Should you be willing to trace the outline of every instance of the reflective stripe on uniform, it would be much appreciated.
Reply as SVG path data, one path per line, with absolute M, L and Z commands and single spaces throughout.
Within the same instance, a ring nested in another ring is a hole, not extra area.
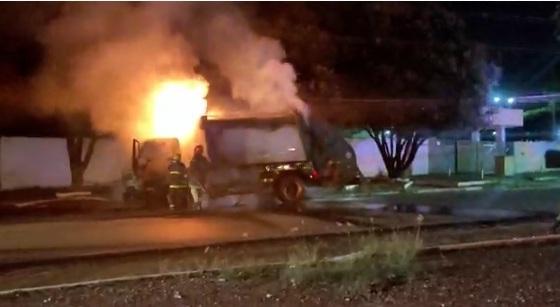
M 171 189 L 176 189 L 187 188 L 190 186 L 186 185 L 169 185 L 170 190 Z
M 178 171 L 171 171 L 168 173 L 175 175 L 179 175 L 182 173 Z

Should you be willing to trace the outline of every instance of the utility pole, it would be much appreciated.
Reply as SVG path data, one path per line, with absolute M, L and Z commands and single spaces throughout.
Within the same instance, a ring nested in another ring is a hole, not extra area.
M 556 140 L 557 139 L 557 135 L 556 120 L 555 100 L 550 100 L 549 104 L 550 104 L 551 113 L 552 119 L 552 132 L 551 137 L 552 135 L 552 140 Z

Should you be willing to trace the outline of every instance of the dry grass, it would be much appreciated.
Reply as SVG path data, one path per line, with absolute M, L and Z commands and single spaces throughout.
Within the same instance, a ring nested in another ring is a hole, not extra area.
M 306 287 L 316 285 L 337 284 L 339 290 L 347 292 L 356 292 L 374 284 L 402 282 L 411 277 L 416 270 L 415 255 L 422 245 L 418 235 L 394 235 L 389 237 L 381 238 L 371 235 L 361 237 L 352 242 L 354 253 L 334 257 L 321 257 L 322 247 L 320 243 L 302 243 L 293 247 L 284 263 L 229 270 L 223 271 L 220 276 L 228 280 L 264 279 L 279 280 L 284 286 L 293 287 Z
M 403 281 L 410 277 L 416 269 L 415 257 L 421 243 L 418 237 L 393 235 L 389 238 L 380 238 L 371 236 L 361 237 L 356 245 L 360 248 L 354 253 L 344 256 L 319 260 L 310 256 L 306 262 L 296 261 L 288 262 L 280 272 L 280 279 L 294 286 L 306 286 L 319 283 L 337 283 L 341 290 L 350 291 L 361 289 L 369 285 L 389 281 Z
M 341 261 L 332 263 L 326 260 L 335 255 L 357 252 L 367 255 L 385 255 L 386 260 L 376 257 L 373 266 L 383 268 L 397 276 L 407 273 L 406 265 L 410 260 L 402 250 L 406 249 L 395 245 L 404 244 L 401 237 L 388 241 L 372 235 L 367 235 L 360 239 L 354 236 L 334 240 L 298 241 L 298 242 L 250 244 L 245 246 L 217 247 L 158 254 L 142 255 L 134 255 L 110 258 L 77 260 L 62 264 L 56 264 L 9 270 L 4 270 L 0 279 L 0 289 L 28 287 L 77 282 L 86 280 L 112 278 L 132 275 L 155 274 L 184 271 L 218 271 L 219 277 L 228 280 L 233 279 L 266 278 L 270 280 L 280 280 L 287 283 L 305 284 L 312 281 L 331 280 L 338 275 L 351 282 L 353 272 L 361 279 L 360 265 L 368 266 L 367 256 L 361 256 L 356 259 Z M 367 269 L 365 275 L 371 275 Z

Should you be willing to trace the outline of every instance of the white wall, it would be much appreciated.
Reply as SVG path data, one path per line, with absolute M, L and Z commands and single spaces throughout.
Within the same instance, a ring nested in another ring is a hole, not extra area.
M 380 175 L 384 175 L 388 174 L 380 153 L 374 141 L 370 138 L 346 138 L 347 142 L 352 146 L 356 154 L 356 158 L 359 169 L 365 177 L 374 177 Z M 427 174 L 429 170 L 428 155 L 429 157 L 429 145 L 425 142 L 418 150 L 416 157 L 412 164 L 412 175 L 418 175 Z
M 84 173 L 84 185 L 99 185 L 112 183 L 121 180 L 124 171 L 130 163 L 130 158 L 127 159 L 126 154 L 126 150 L 121 146 L 117 140 L 113 139 L 101 139 L 96 142 L 93 154 L 89 164 Z M 88 142 L 84 142 L 84 148 L 83 150 L 84 156 L 87 149 Z
M 457 144 L 457 167 L 459 173 L 470 173 L 480 171 L 480 167 L 476 166 L 477 162 L 481 165 L 487 175 L 495 172 L 495 164 L 496 146 L 495 142 L 480 142 L 478 146 L 478 155 L 476 149 L 476 145 L 470 141 L 459 141 Z M 513 142 L 514 166 L 514 171 L 518 174 L 532 172 L 537 172 L 551 170 L 545 168 L 545 155 L 546 151 L 551 149 L 560 150 L 560 143 L 554 142 L 539 141 L 537 142 Z M 429 152 L 430 156 L 430 173 L 438 173 L 447 172 L 445 165 L 451 167 L 454 162 L 455 153 L 452 145 L 436 145 L 437 140 L 430 141 L 430 148 Z
M 429 174 L 444 174 L 455 173 L 455 146 L 454 142 L 451 143 L 440 141 L 434 138 L 427 140 L 429 148 L 428 152 L 429 156 Z
M 427 142 L 425 141 L 418 149 L 416 156 L 411 166 L 413 175 L 425 175 L 429 173 L 429 146 Z
M 62 187 L 69 186 L 71 182 L 70 168 L 65 139 L 53 138 L 0 137 L 0 189 L 5 190 L 35 187 Z
M 458 173 L 466 173 L 479 172 L 481 168 L 476 166 L 477 162 L 481 166 L 486 174 L 493 174 L 495 170 L 495 164 L 496 146 L 495 142 L 479 142 L 477 153 L 475 144 L 470 141 L 459 141 L 457 145 L 457 158 L 454 144 L 439 142 L 435 139 L 430 139 L 420 148 L 411 169 L 414 175 L 427 174 L 447 174 L 450 170 L 455 173 L 455 159 L 457 159 Z M 545 168 L 545 154 L 547 150 L 560 150 L 560 142 L 552 142 L 541 141 L 537 142 L 513 142 L 514 168 L 516 174 L 553 170 Z M 372 177 L 387 173 L 381 156 L 373 140 L 365 138 L 346 139 L 355 150 L 358 165 L 365 177 Z
M 551 149 L 560 150 L 560 143 L 554 142 L 539 141 L 537 142 L 513 142 L 514 152 L 515 169 L 516 173 L 536 172 L 548 170 L 545 167 L 545 155 L 546 151 Z
M 356 160 L 359 168 L 362 173 L 365 177 L 375 177 L 381 175 L 386 175 L 387 173 L 384 163 L 380 154 L 373 140 L 369 139 L 358 139 L 348 138 L 347 141 L 353 148 L 356 155 Z
M 457 144 L 457 173 L 478 173 L 482 168 L 486 174 L 493 174 L 495 171 L 495 156 L 497 152 L 496 142 L 482 142 L 474 143 L 470 141 L 459 141 Z

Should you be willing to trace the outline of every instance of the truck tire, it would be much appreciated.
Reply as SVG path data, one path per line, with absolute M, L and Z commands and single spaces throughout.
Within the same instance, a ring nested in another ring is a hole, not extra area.
M 276 195 L 280 200 L 283 204 L 293 206 L 299 208 L 303 200 L 305 191 L 305 187 L 304 183 L 302 179 L 296 175 L 289 174 L 291 175 L 285 175 L 278 178 L 275 184 L 275 191 Z

